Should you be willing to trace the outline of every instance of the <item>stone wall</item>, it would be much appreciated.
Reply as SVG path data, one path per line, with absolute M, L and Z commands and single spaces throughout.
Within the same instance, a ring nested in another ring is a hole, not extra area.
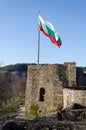
M 73 89 L 68 88 L 64 88 L 63 91 L 63 106 L 64 108 L 69 107 L 75 103 L 79 104 L 83 106 L 86 106 L 86 87 L 84 88 L 71 88 Z
M 78 67 L 76 69 L 76 73 L 77 85 L 80 86 L 86 86 L 86 74 L 85 70 L 84 72 L 82 68 Z

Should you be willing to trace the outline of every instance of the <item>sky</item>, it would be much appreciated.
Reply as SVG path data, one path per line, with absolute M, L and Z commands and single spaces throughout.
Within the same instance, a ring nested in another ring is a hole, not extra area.
M 62 46 L 59 48 L 51 42 L 49 38 L 45 36 L 41 31 L 40 36 L 40 61 L 39 59 L 40 64 L 43 63 L 53 64 L 55 63 L 62 64 L 65 62 L 75 62 L 77 66 L 86 66 L 86 62 L 85 58 L 86 52 L 86 0 L 0 0 L 0 64 L 4 66 L 12 64 L 23 63 L 37 63 L 38 43 L 38 19 L 39 11 L 40 9 L 40 14 L 44 20 L 46 20 L 53 24 L 53 25 L 55 29 L 58 33 L 62 41 Z

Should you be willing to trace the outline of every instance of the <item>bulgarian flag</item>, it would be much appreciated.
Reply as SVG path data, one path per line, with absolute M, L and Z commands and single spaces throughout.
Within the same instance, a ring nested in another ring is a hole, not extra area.
M 50 22 L 43 20 L 43 19 L 39 14 L 38 23 L 38 29 L 44 33 L 44 35 L 45 35 L 50 38 L 50 39 L 54 44 L 60 48 L 60 47 L 62 43 L 60 38 L 58 34 L 55 30 L 53 26 Z

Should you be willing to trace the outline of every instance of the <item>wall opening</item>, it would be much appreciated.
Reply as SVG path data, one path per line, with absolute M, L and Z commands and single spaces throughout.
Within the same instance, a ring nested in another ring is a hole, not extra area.
M 44 101 L 45 89 L 44 88 L 40 88 L 39 97 L 39 101 L 43 102 Z

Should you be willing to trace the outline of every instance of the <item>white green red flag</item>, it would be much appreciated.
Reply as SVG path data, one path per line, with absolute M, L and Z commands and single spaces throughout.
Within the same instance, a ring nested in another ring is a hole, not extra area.
M 58 34 L 55 30 L 53 26 L 50 22 L 46 21 L 39 15 L 38 22 L 38 29 L 44 33 L 44 35 L 45 35 L 50 38 L 51 41 L 60 48 L 60 47 L 62 43 L 60 38 Z

